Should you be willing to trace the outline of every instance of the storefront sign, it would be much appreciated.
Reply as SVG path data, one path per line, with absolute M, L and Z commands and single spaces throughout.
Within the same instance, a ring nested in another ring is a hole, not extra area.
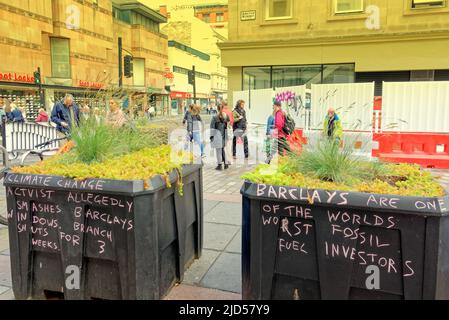
M 245 21 L 254 20 L 256 19 L 256 10 L 252 10 L 250 11 L 243 11 L 240 13 L 240 17 L 241 21 Z
M 26 74 L 8 73 L 1 73 L 0 71 L 0 81 L 22 82 L 27 83 L 34 83 L 34 76 Z
M 104 85 L 103 83 L 95 82 L 84 81 L 80 80 L 79 82 L 79 86 L 81 87 L 90 88 L 99 89 L 103 87 Z
M 192 95 L 191 93 L 181 92 L 171 92 L 170 95 L 171 98 L 174 99 L 189 99 L 193 96 Z

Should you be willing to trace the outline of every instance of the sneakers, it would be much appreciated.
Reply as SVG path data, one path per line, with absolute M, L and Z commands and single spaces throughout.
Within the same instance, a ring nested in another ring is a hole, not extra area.
M 215 170 L 219 170 L 219 171 L 223 170 L 221 163 L 220 165 L 218 165 L 215 169 Z
M 225 164 L 224 167 L 225 170 L 229 169 L 229 164 Z

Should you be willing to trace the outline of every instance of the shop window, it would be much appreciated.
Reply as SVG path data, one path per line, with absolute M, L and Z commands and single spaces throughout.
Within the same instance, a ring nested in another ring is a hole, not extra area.
M 203 14 L 203 21 L 207 23 L 210 23 L 210 14 Z
M 139 58 L 134 58 L 133 61 L 133 77 L 134 85 L 137 86 L 145 86 L 145 59 Z
M 363 12 L 364 10 L 364 0 L 334 0 L 335 2 L 335 13 L 340 14 L 348 13 Z
M 217 13 L 216 16 L 216 21 L 219 22 L 223 22 L 224 20 L 224 14 L 222 13 Z
M 266 19 L 285 19 L 292 18 L 292 0 L 266 0 Z
M 323 65 L 322 83 L 330 84 L 331 83 L 351 83 L 355 82 L 355 68 L 353 64 L 334 64 L 330 65 Z
M 248 67 L 243 69 L 243 90 L 254 89 L 263 89 L 271 87 L 271 67 Z
M 57 38 L 51 38 L 51 48 L 52 70 L 52 77 L 59 78 L 71 78 L 70 54 L 69 43 L 69 39 Z
M 273 67 L 273 87 L 284 87 L 301 85 L 308 84 L 314 84 L 321 83 L 321 72 L 322 68 L 321 65 L 311 65 L 307 66 L 285 66 Z
M 446 6 L 446 1 L 444 0 L 412 0 L 412 8 L 415 9 L 424 9 L 438 7 L 442 7 Z

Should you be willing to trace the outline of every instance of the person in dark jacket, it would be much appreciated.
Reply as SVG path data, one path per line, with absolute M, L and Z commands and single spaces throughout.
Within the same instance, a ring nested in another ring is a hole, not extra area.
M 80 121 L 79 112 L 79 108 L 76 104 L 72 95 L 67 94 L 62 101 L 60 101 L 55 104 L 51 113 L 51 121 L 55 123 L 57 127 L 56 128 L 59 132 L 65 135 L 69 133 L 71 128 L 72 124 L 79 125 L 79 119 Z
M 225 170 L 229 168 L 229 164 L 227 163 L 226 154 L 227 132 L 228 122 L 229 124 L 229 119 L 227 115 L 224 111 L 224 106 L 220 104 L 217 108 L 217 114 L 212 117 L 210 128 L 211 128 L 211 138 L 210 136 L 211 143 L 211 147 L 216 149 L 217 164 L 216 170 L 222 170 L 222 166 L 224 163 L 224 168 Z
M 233 142 L 232 146 L 233 158 L 236 159 L 236 151 L 237 139 L 238 137 L 243 138 L 245 159 L 248 159 L 249 155 L 248 144 L 248 139 L 246 134 L 247 128 L 247 123 L 246 112 L 244 109 L 246 103 L 242 100 L 238 100 L 236 105 L 233 111 L 234 120 L 233 127 Z

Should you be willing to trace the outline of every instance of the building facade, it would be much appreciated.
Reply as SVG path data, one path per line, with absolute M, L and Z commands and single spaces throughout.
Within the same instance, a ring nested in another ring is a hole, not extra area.
M 221 53 L 217 44 L 227 40 L 227 29 L 213 28 L 207 23 L 199 19 L 194 16 L 194 8 L 191 4 L 180 7 L 174 6 L 168 8 L 170 13 L 167 24 L 163 25 L 162 30 L 169 37 L 169 63 L 171 67 L 175 65 L 182 66 L 183 69 L 191 69 L 195 64 L 197 73 L 202 77 L 198 78 L 197 85 L 201 82 L 201 88 L 197 95 L 200 99 L 199 103 L 203 106 L 216 104 L 226 97 L 227 91 L 227 70 L 221 65 Z M 193 87 L 187 83 L 187 74 L 181 75 L 177 71 L 172 68 L 173 80 L 172 99 L 176 95 L 184 99 L 178 98 L 177 105 L 188 105 L 190 98 L 187 97 L 193 96 Z M 178 88 L 182 88 L 188 91 L 182 91 Z M 203 91 L 207 88 L 207 92 Z
M 382 94 L 382 81 L 449 80 L 449 57 L 446 52 L 449 47 L 449 1 L 441 0 L 321 0 L 229 0 L 229 40 L 221 45 L 223 66 L 228 67 L 229 92 L 242 90 L 321 83 L 376 82 L 376 95 Z
M 196 95 L 197 103 L 205 109 L 210 103 L 211 98 L 210 94 L 211 90 L 211 74 L 209 73 L 210 57 L 209 55 L 198 50 L 185 45 L 174 40 L 169 40 L 169 66 L 173 74 L 173 80 L 170 86 L 171 90 L 170 94 L 172 110 L 172 114 L 183 113 L 188 105 L 194 102 L 194 96 L 193 85 L 189 84 L 188 77 L 188 73 L 195 66 Z
M 216 28 L 228 28 L 229 15 L 228 8 L 227 4 L 221 4 L 214 3 L 208 4 L 198 5 L 194 6 L 194 12 L 195 16 L 204 22 L 208 23 L 211 27 Z
M 118 37 L 122 38 L 124 49 L 134 57 L 134 76 L 130 78 L 123 78 L 123 87 L 144 96 L 142 102 L 147 103 L 153 94 L 164 94 L 165 83 L 164 70 L 168 62 L 167 36 L 159 32 L 159 24 L 165 21 L 165 17 L 136 1 L 104 0 L 37 0 L 33 1 L 21 0 L 14 1 L 0 0 L 0 18 L 2 25 L 0 32 L 0 51 L 2 55 L 0 62 L 0 95 L 25 108 L 28 119 L 33 119 L 38 109 L 44 104 L 48 108 L 65 93 L 73 93 L 78 103 L 87 103 L 94 107 L 104 105 L 104 101 L 98 101 L 98 90 L 118 85 Z M 34 72 L 40 67 L 43 92 L 43 100 L 34 81 Z

